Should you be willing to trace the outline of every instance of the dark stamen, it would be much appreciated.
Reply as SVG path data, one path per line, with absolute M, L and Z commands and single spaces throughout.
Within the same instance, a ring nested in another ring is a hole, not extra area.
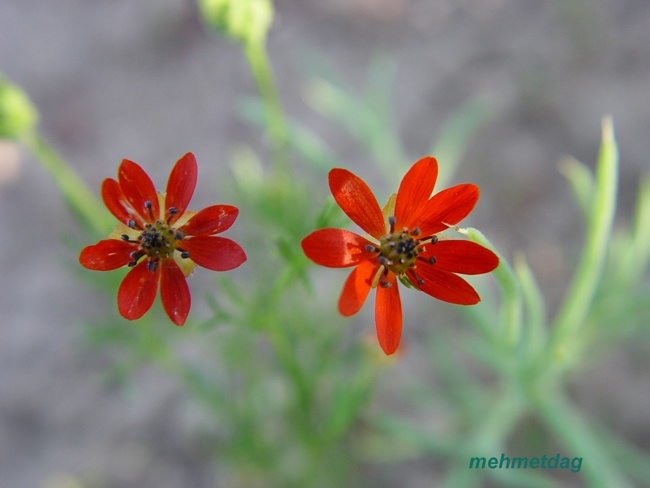
M 390 265 L 391 263 L 391 261 L 387 258 L 384 256 L 379 256 L 378 259 L 379 264 L 384 265 Z
M 169 216 L 167 219 L 167 223 L 169 224 L 172 217 L 178 213 L 178 209 L 175 207 L 170 207 L 167 209 L 167 213 Z
M 176 240 L 183 240 L 185 236 L 184 232 L 182 230 L 178 230 L 174 236 Z
M 143 203 L 148 211 L 149 215 L 152 220 L 154 219 L 152 209 L 152 205 L 151 201 L 148 201 L 148 200 Z
M 128 242 L 131 242 L 129 236 L 125 234 L 123 234 L 122 236 L 121 234 L 121 239 Z
M 421 233 L 421 229 L 418 227 L 416 227 L 411 233 L 412 236 L 419 236 Z
M 392 284 L 390 282 L 386 281 L 381 281 L 380 284 L 381 287 L 384 288 L 388 288 L 392 286 Z
M 128 227 L 131 227 L 129 228 L 134 229 L 139 228 L 139 227 L 136 221 L 132 220 L 129 220 L 127 223 Z
M 182 251 L 181 254 L 181 258 L 182 258 L 186 259 L 190 257 L 190 253 L 186 251 Z
M 429 258 L 420 257 L 416 258 L 420 261 L 425 262 L 432 265 L 436 263 L 437 260 L 436 259 L 434 256 L 430 256 Z
M 158 269 L 158 261 L 151 260 L 147 262 L 147 269 L 151 272 L 156 272 Z
M 395 216 L 391 216 L 388 218 L 388 222 L 390 226 L 390 234 L 394 233 L 394 227 L 396 223 L 396 219 Z
M 417 274 L 413 271 L 411 271 L 411 274 L 413 278 L 415 278 L 418 285 L 419 286 L 425 285 L 423 284 L 426 282 L 417 276 Z
M 435 234 L 431 239 L 431 243 L 434 244 L 436 244 L 438 242 L 438 238 Z
M 379 250 L 378 248 L 371 244 L 367 244 L 364 249 L 368 252 L 378 252 Z

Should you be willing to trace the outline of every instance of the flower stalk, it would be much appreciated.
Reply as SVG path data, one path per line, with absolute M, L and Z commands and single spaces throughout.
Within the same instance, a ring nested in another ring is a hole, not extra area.
M 602 141 L 596 168 L 596 184 L 588 224 L 585 247 L 565 299 L 558 312 L 552 327 L 551 342 L 551 353 L 554 362 L 564 363 L 572 353 L 572 342 L 583 326 L 603 271 L 612 229 L 616 205 L 616 197 L 618 182 L 618 149 L 614 135 L 613 124 L 611 118 L 605 118 L 602 123 Z
M 110 230 L 111 226 L 109 214 L 85 183 L 77 174 L 72 167 L 65 162 L 35 131 L 26 135 L 22 139 L 23 144 L 33 153 L 44 169 L 52 175 L 65 201 L 73 212 L 80 220 L 83 228 L 90 229 L 96 235 L 107 234 Z

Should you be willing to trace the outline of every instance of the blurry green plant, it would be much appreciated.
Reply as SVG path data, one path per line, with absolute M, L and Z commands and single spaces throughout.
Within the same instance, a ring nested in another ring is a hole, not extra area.
M 611 120 L 604 119 L 602 143 L 594 175 L 584 164 L 572 159 L 565 160 L 561 167 L 572 187 L 586 223 L 585 243 L 567 293 L 552 321 L 546 317 L 547 306 L 534 277 L 524 258 L 519 256 L 512 268 L 502 255 L 495 276 L 502 296 L 500 307 L 488 299 L 467 312 L 477 336 L 459 344 L 463 353 L 460 359 L 449 352 L 447 341 L 438 334 L 432 333 L 431 357 L 444 385 L 451 389 L 451 394 L 441 395 L 440 391 L 420 392 L 415 398 L 429 399 L 417 406 L 431 408 L 430 398 L 435 398 L 437 408 L 448 415 L 442 425 L 459 427 L 445 432 L 429 432 L 422 426 L 394 414 L 380 414 L 374 420 L 375 427 L 389 436 L 382 439 L 375 455 L 385 459 L 398 442 L 415 457 L 433 455 L 447 458 L 452 464 L 442 487 L 479 486 L 481 475 L 467 468 L 472 456 L 490 456 L 510 452 L 519 427 L 523 427 L 534 417 L 550 436 L 549 442 L 558 441 L 564 450 L 584 459 L 581 474 L 588 487 L 635 487 L 633 480 L 641 483 L 650 479 L 650 462 L 647 454 L 613 435 L 594 420 L 588 420 L 569 397 L 569 382 L 591 358 L 593 351 L 612 346 L 613 335 L 620 340 L 638 335 L 649 307 L 646 299 L 649 289 L 644 277 L 650 252 L 650 230 L 645 224 L 650 216 L 650 184 L 642 180 L 633 227 L 613 234 L 618 178 L 618 153 Z M 522 471 L 486 470 L 498 484 L 522 487 L 555 487 L 558 481 L 542 472 L 532 474 Z M 492 248 L 490 243 L 477 229 L 456 228 L 476 243 Z M 476 361 L 496 379 L 486 384 L 470 371 Z M 455 408 L 465 402 L 469 408 Z
M 244 103 L 244 114 L 269 132 L 271 163 L 267 168 L 252 150 L 244 148 L 233 155 L 231 168 L 244 220 L 240 241 L 250 257 L 247 270 L 218 278 L 220 295 L 207 291 L 208 318 L 182 328 L 172 327 L 156 307 L 134 325 L 122 319 L 112 305 L 87 330 L 91 344 L 115 346 L 116 362 L 107 376 L 127 384 L 136 368 L 153 363 L 180 382 L 190 398 L 203 406 L 214 426 L 208 443 L 226 487 L 290 487 L 377 486 L 364 468 L 416 458 L 448 462 L 442 487 L 479 487 L 487 475 L 502 486 L 557 487 L 557 480 L 542 472 L 467 469 L 470 456 L 506 453 L 516 440 L 517 429 L 534 417 L 551 443 L 559 442 L 567 452 L 585 459 L 580 475 L 589 487 L 627 487 L 650 478 L 648 456 L 584 415 L 569 398 L 569 385 L 594 348 L 612 347 L 613 342 L 637 337 L 648 311 L 646 270 L 650 253 L 650 182 L 642 180 L 633 227 L 612 234 L 618 175 L 618 154 L 611 121 L 604 121 L 602 144 L 595 172 L 573 159 L 562 164 L 586 223 L 585 245 L 565 299 L 552 321 L 546 316 L 547 306 L 531 270 L 522 256 L 511 266 L 503 255 L 495 276 L 502 300 L 486 297 L 481 305 L 465 310 L 472 329 L 465 331 L 462 342 L 448 337 L 445 327 L 431 327 L 429 360 L 440 378 L 433 389 L 415 377 L 409 385 L 384 385 L 428 415 L 435 411 L 439 427 L 419 424 L 372 401 L 391 362 L 383 357 L 373 340 L 369 345 L 349 330 L 349 321 L 338 316 L 333 303 L 340 284 L 320 283 L 298 242 L 315 227 L 342 227 L 341 213 L 331 200 L 321 209 L 313 195 L 324 195 L 324 185 L 297 175 L 289 163 L 293 156 L 321 172 L 337 158 L 320 139 L 297 121 L 287 123 L 272 76 L 265 43 L 273 12 L 270 0 L 198 0 L 205 25 L 240 42 L 256 81 L 261 101 Z M 359 98 L 346 84 L 314 76 L 306 91 L 307 102 L 316 112 L 338 122 L 366 149 L 391 184 L 405 168 L 398 165 L 413 160 L 397 136 L 388 105 L 391 64 L 382 61 L 370 66 L 366 95 Z M 0 125 L 2 136 L 16 138 L 27 146 L 54 178 L 62 194 L 86 231 L 105 236 L 114 223 L 96 196 L 36 133 L 37 112 L 19 88 L 0 82 Z M 469 137 L 489 114 L 483 101 L 471 101 L 459 109 L 430 151 L 448 167 L 442 177 L 449 177 Z M 75 271 L 113 299 L 121 273 L 98 274 L 79 269 Z M 486 237 L 475 228 L 456 229 L 470 239 L 493 249 Z
M 17 86 L 7 81 L 0 73 L 0 139 L 20 139 L 32 131 L 38 122 L 38 112 L 26 94 Z
M 23 144 L 35 155 L 42 165 L 54 178 L 65 202 L 82 224 L 84 228 L 99 235 L 105 234 L 110 230 L 112 225 L 110 214 L 78 176 L 72 167 L 62 160 L 38 133 L 39 113 L 25 92 L 20 87 L 7 82 L 0 72 L 0 139 L 9 139 Z

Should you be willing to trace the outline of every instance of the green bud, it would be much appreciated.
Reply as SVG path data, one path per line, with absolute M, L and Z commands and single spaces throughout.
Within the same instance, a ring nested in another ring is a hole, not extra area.
M 38 112 L 25 92 L 19 87 L 10 83 L 0 74 L 0 139 L 20 139 L 34 129 L 38 121 Z
M 273 19 L 273 5 L 272 0 L 198 0 L 198 5 L 204 22 L 212 29 L 244 43 L 252 42 L 257 43 L 264 42 L 269 28 Z

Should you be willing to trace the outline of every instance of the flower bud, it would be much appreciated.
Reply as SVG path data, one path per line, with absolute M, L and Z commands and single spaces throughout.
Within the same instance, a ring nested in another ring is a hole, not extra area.
M 0 74 L 0 139 L 20 139 L 34 129 L 38 121 L 38 112 L 25 92 L 18 86 L 10 83 Z
M 253 42 L 259 43 L 264 41 L 273 18 L 273 5 L 272 0 L 199 0 L 198 3 L 201 14 L 206 24 L 212 29 L 244 43 Z

